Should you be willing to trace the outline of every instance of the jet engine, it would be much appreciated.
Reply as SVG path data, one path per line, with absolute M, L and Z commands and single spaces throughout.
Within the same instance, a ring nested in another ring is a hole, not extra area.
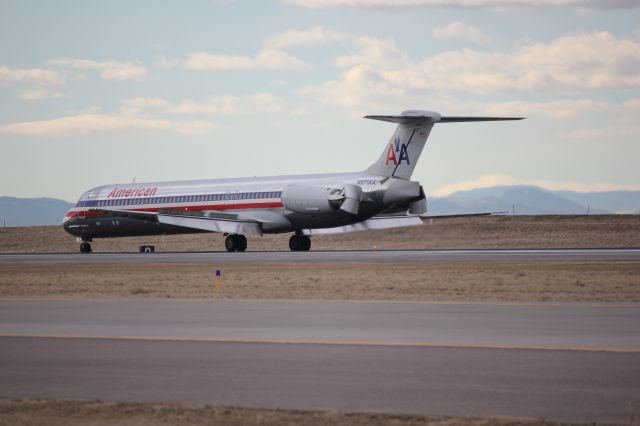
M 427 213 L 427 202 L 425 194 L 422 186 L 420 186 L 420 192 L 419 196 L 411 200 L 409 204 L 409 210 L 408 208 L 410 214 L 423 214 Z
M 284 188 L 281 199 L 285 208 L 286 209 L 296 213 L 311 214 L 326 214 L 341 210 L 354 215 L 358 213 L 362 192 L 362 188 L 357 185 L 348 184 L 340 188 L 332 188 L 308 186 L 291 186 Z

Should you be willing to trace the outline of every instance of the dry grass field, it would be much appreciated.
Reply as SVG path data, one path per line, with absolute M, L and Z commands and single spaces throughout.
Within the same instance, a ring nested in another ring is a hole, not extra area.
M 555 248 L 578 247 L 582 248 L 605 247 L 640 247 L 640 215 L 609 215 L 603 216 L 504 216 L 465 218 L 433 219 L 425 220 L 423 226 L 328 236 L 313 236 L 312 250 L 343 250 L 398 249 L 475 248 Z M 136 252 L 140 244 L 154 244 L 157 251 L 224 251 L 224 238 L 221 234 L 204 233 L 200 234 L 107 239 L 98 239 L 92 244 L 95 252 Z M 61 226 L 14 228 L 0 228 L 0 253 L 23 252 L 79 252 L 79 246 L 75 239 L 64 231 Z M 260 237 L 249 237 L 248 251 L 288 251 L 288 235 L 267 235 Z
M 0 265 L 0 297 L 46 297 L 123 298 L 127 297 L 206 298 L 214 295 L 213 274 L 217 268 L 223 271 L 223 295 L 230 298 L 392 300 L 421 301 L 640 301 L 640 264 L 636 262 L 520 263 L 443 263 L 360 264 L 265 264 L 249 263 L 223 264 L 73 265 Z M 559 216 L 456 218 L 426 221 L 423 226 L 313 238 L 314 250 L 360 249 L 441 248 L 640 247 L 640 216 Z M 78 252 L 77 243 L 59 227 L 35 227 L 31 228 L 0 228 L 0 252 Z M 95 252 L 135 251 L 139 244 L 154 243 L 158 251 L 187 251 L 222 250 L 223 237 L 215 234 L 193 234 L 147 238 L 98 239 L 94 244 Z M 288 234 L 249 238 L 249 250 L 286 250 Z
M 323 299 L 474 302 L 483 301 L 577 301 L 592 302 L 615 301 L 640 302 L 640 263 L 597 262 L 593 263 L 481 263 L 452 262 L 444 263 L 359 264 L 246 264 L 240 263 L 218 264 L 140 264 L 54 265 L 0 265 L 0 297 L 93 298 L 208 298 L 215 296 L 214 277 L 216 268 L 222 271 L 222 294 L 228 298 L 273 299 Z
M 56 401 L 22 401 L 0 400 L 0 426 L 17 426 L 40 425 L 56 426 L 79 425 L 105 426 L 164 425 L 198 426 L 211 425 L 240 426 L 248 425 L 273 426 L 287 425 L 328 426 L 348 425 L 359 426 L 369 425 L 408 426 L 428 425 L 435 426 L 553 426 L 562 424 L 543 420 L 508 418 L 478 418 L 423 416 L 346 413 L 314 411 L 272 410 L 252 408 L 200 406 L 160 404 Z

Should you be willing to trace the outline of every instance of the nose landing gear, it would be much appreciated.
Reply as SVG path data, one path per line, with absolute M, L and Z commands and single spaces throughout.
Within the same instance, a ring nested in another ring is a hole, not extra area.
M 82 242 L 80 245 L 80 252 L 83 253 L 91 253 L 92 251 L 92 249 L 91 244 L 87 241 L 82 241 Z

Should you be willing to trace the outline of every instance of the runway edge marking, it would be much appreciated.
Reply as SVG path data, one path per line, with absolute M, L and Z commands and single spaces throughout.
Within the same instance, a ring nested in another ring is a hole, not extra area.
M 475 349 L 520 350 L 595 352 L 616 353 L 640 353 L 640 348 L 633 348 L 582 346 L 512 345 L 468 344 L 462 344 L 446 342 L 408 342 L 404 341 L 394 342 L 359 340 L 303 340 L 281 339 L 232 339 L 197 337 L 165 336 L 104 336 L 22 333 L 0 333 L 0 338 L 42 338 L 88 340 L 113 340 L 136 341 L 179 342 L 222 343 L 253 344 L 311 345 L 360 346 L 403 347 L 430 348 Z

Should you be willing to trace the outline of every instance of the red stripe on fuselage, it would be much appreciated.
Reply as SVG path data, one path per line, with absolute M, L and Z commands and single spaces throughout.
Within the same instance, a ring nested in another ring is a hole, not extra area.
M 277 208 L 283 207 L 282 202 L 265 202 L 261 203 L 231 204 L 203 205 L 181 206 L 169 206 L 146 208 L 140 208 L 126 209 L 126 206 L 119 206 L 128 211 L 155 212 L 162 210 L 193 211 L 218 210 L 229 210 L 252 209 Z M 86 210 L 81 210 L 79 211 L 70 211 L 66 213 L 65 217 L 87 217 L 104 216 L 104 213 L 93 212 Z M 110 210 L 117 210 L 115 209 L 103 208 Z M 101 209 L 101 207 L 94 207 L 97 209 Z

